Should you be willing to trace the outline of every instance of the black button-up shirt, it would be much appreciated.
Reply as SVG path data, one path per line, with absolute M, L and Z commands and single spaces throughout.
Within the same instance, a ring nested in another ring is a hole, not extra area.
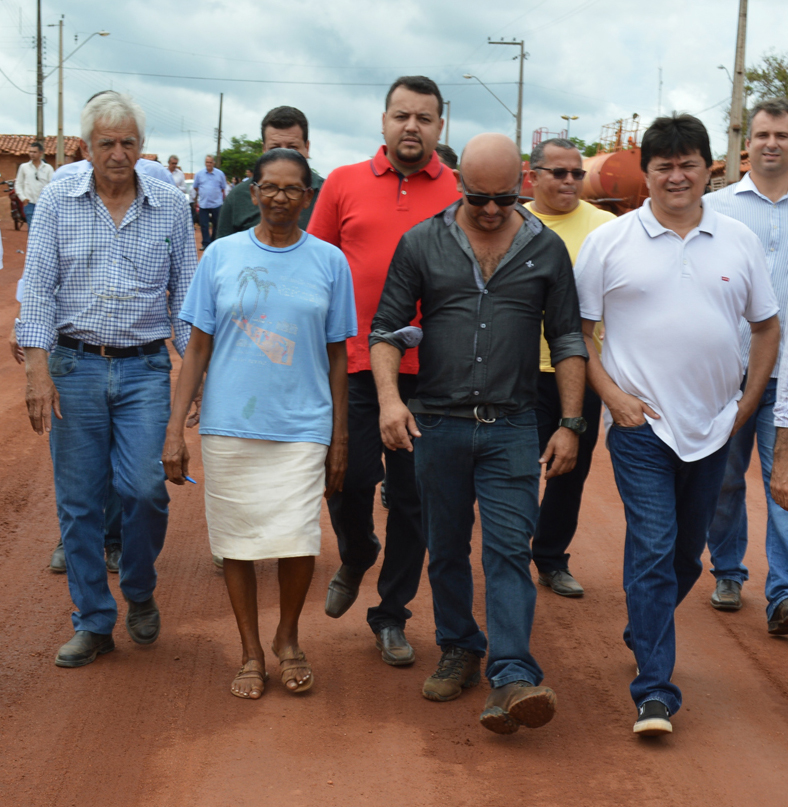
M 536 402 L 542 320 L 554 365 L 571 356 L 587 358 L 571 261 L 562 240 L 519 204 L 515 211 L 525 219 L 506 254 L 486 283 L 467 237 L 454 219 L 461 201 L 408 231 L 400 241 L 391 264 L 369 339 L 371 346 L 384 340 L 403 351 L 413 344 L 413 329 L 408 327 L 420 301 L 423 335 L 419 348 L 419 369 L 416 395 L 422 405 L 439 408 L 493 404 L 508 415 L 534 408 Z

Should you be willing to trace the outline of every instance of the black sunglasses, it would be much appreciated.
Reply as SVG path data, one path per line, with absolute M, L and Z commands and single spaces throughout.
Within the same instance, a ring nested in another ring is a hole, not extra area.
M 558 180 L 563 180 L 570 172 L 574 180 L 579 181 L 583 180 L 587 173 L 587 170 L 579 169 L 555 168 L 551 168 L 539 166 L 534 166 L 532 170 L 542 170 L 551 172 L 554 178 Z
M 460 177 L 461 185 L 465 193 L 465 197 L 470 205 L 478 207 L 482 207 L 493 201 L 498 207 L 508 207 L 513 205 L 518 201 L 519 197 L 518 193 L 500 195 L 493 196 L 482 194 L 475 194 L 469 193 L 461 175 Z

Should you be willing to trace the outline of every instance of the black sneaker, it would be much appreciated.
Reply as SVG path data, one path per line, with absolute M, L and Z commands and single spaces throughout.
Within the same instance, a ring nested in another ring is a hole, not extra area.
M 672 733 L 672 726 L 670 722 L 670 713 L 667 707 L 661 702 L 657 700 L 648 700 L 641 705 L 638 710 L 638 718 L 634 726 L 633 731 L 642 736 L 658 736 L 663 734 Z

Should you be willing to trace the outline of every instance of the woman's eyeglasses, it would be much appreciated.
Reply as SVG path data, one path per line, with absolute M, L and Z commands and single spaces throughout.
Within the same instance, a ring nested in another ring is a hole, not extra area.
M 282 187 L 269 183 L 259 184 L 253 181 L 251 184 L 258 188 L 260 195 L 267 198 L 274 198 L 281 190 L 289 200 L 296 201 L 301 199 L 308 189 L 296 186 L 290 186 Z

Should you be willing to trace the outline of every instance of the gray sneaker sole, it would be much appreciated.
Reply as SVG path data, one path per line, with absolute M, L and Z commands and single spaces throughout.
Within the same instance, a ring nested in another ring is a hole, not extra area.
M 652 718 L 647 720 L 639 721 L 634 725 L 633 732 L 639 735 L 648 737 L 653 736 L 660 736 L 665 734 L 672 733 L 673 729 L 670 721 L 662 718 Z

